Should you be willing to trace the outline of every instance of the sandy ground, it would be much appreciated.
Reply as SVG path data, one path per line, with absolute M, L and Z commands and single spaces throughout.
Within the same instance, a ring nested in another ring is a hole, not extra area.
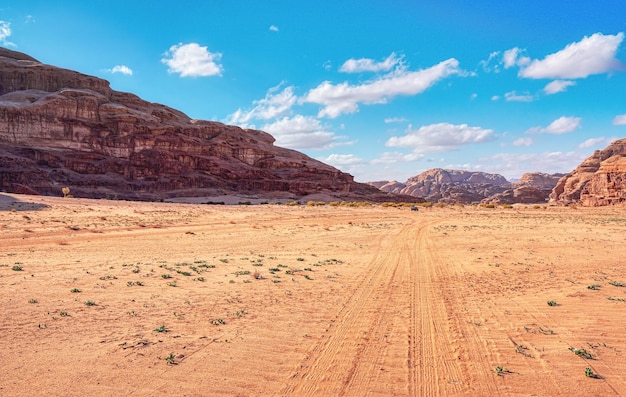
M 626 286 L 626 225 L 626 208 L 512 208 L 446 207 L 410 211 L 406 208 L 291 207 L 278 205 L 226 206 L 51 198 L 0 194 L 0 396 L 158 396 L 450 396 L 539 395 L 597 396 L 626 395 Z M 596 377 L 586 376 L 587 367 Z

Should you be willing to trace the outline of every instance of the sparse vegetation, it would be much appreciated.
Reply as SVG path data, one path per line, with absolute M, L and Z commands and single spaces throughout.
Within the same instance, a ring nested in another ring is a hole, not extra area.
M 551 300 L 547 302 L 548 306 L 556 306 L 558 305 L 557 301 L 553 300 Z
M 620 282 L 615 281 L 612 281 L 608 283 L 610 284 L 617 287 L 624 287 L 624 284 Z
M 89 301 L 85 301 L 85 305 L 88 306 L 96 306 L 96 303 L 94 301 L 88 300 Z
M 161 333 L 169 332 L 169 330 L 165 325 L 161 325 L 153 330 L 154 332 Z
M 81 290 L 77 288 L 74 288 L 70 290 L 70 292 L 75 293 L 80 293 L 81 291 Z
M 568 349 L 578 356 L 581 357 L 585 359 L 594 359 L 594 356 L 590 353 L 584 348 L 577 349 L 572 347 L 571 347 Z
M 588 289 L 593 290 L 598 290 L 600 289 L 600 285 L 598 284 L 594 284 L 587 286 Z
M 13 267 L 12 265 L 12 270 L 15 271 L 23 271 L 23 270 L 22 266 L 18 265 L 14 265 Z

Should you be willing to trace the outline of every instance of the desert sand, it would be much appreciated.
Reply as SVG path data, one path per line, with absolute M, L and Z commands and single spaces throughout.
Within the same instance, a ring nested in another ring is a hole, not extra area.
M 626 395 L 626 286 L 626 209 L 622 207 L 586 208 L 453 206 L 412 211 L 408 208 L 262 205 L 244 206 L 129 202 L 0 194 L 0 396 L 445 396 L 546 395 L 592 396 Z

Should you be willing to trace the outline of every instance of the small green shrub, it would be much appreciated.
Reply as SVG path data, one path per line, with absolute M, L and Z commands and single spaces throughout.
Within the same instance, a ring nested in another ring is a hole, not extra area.
M 558 304 L 555 300 L 551 300 L 546 303 L 550 306 L 557 306 Z
M 154 332 L 161 333 L 169 332 L 169 330 L 165 325 L 161 325 L 153 330 Z
M 85 301 L 85 305 L 90 306 L 96 306 L 96 303 L 94 301 L 88 300 L 89 301 Z
M 600 285 L 598 284 L 594 284 L 587 286 L 588 289 L 593 290 L 598 290 L 600 289 Z

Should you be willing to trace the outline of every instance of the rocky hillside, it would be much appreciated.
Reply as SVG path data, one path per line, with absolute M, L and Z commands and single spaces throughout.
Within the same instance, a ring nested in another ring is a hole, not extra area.
M 145 101 L 135 95 L 112 90 L 106 80 L 41 63 L 28 55 L 0 48 L 0 191 L 50 195 L 61 195 L 61 187 L 69 187 L 73 195 L 83 197 L 152 200 L 184 196 L 206 196 L 236 193 L 264 194 L 278 192 L 295 197 L 323 193 L 338 198 L 383 201 L 398 200 L 368 185 L 354 182 L 352 176 L 295 151 L 274 146 L 274 137 L 264 132 L 225 125 L 217 122 L 193 120 L 181 112 L 163 105 Z
M 561 205 L 576 204 L 581 204 L 585 206 L 597 206 L 626 203 L 626 138 L 615 141 L 603 150 L 597 150 L 570 173 L 560 179 L 550 195 L 550 203 Z
M 383 191 L 420 197 L 430 202 L 459 203 L 472 203 L 479 202 L 485 198 L 505 190 L 511 185 L 502 175 L 458 170 L 451 170 L 436 168 L 424 172 L 408 179 L 406 183 L 392 182 L 383 183 L 379 188 Z
M 536 203 L 545 203 L 550 193 L 558 181 L 564 174 L 549 174 L 537 172 L 525 173 L 519 181 L 512 183 L 508 182 L 502 175 L 458 170 L 452 170 L 436 168 L 424 172 L 414 177 L 409 178 L 406 183 L 382 181 L 372 182 L 370 184 L 386 192 L 410 195 L 423 198 L 431 202 L 458 203 L 485 203 L 506 204 L 523 203 L 527 204 Z

